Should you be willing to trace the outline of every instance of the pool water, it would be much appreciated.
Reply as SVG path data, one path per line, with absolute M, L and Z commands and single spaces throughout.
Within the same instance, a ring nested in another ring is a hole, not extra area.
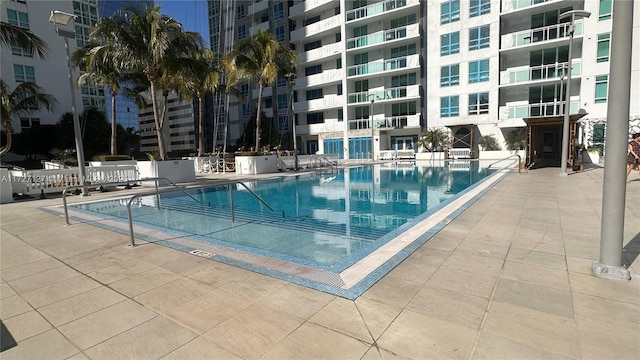
M 491 175 L 495 170 L 480 167 L 477 162 L 471 161 L 462 169 L 453 169 L 444 161 L 441 166 L 392 163 L 348 168 L 322 173 L 310 173 L 245 182 L 250 191 L 238 184 L 214 186 L 187 190 L 190 196 L 181 191 L 145 196 L 135 199 L 131 209 L 136 236 L 139 229 L 147 227 L 190 239 L 188 243 L 181 243 L 184 250 L 207 249 L 206 244 L 276 261 L 280 264 L 293 264 L 333 274 L 339 274 L 428 217 L 432 213 L 449 203 L 461 193 Z M 81 212 L 101 215 L 127 220 L 126 198 L 72 205 Z M 265 201 L 273 210 L 262 204 L 252 192 Z M 233 222 L 231 214 L 231 197 L 233 202 Z

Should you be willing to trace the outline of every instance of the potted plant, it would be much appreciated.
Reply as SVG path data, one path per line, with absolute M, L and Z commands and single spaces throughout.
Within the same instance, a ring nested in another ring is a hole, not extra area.
M 162 161 L 157 151 L 146 154 L 150 161 L 138 161 L 138 169 L 141 179 L 146 178 L 166 178 L 175 183 L 195 182 L 195 171 L 193 163 L 193 160 L 168 160 Z
M 595 146 L 590 146 L 586 148 L 587 152 L 589 161 L 594 164 L 598 164 L 600 159 L 600 153 L 601 149 L 599 147 Z

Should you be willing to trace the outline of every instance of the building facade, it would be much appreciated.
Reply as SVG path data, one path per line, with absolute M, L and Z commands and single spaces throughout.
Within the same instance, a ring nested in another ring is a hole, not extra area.
M 18 133 L 36 124 L 56 124 L 63 114 L 71 111 L 71 90 L 69 82 L 69 71 L 64 38 L 57 36 L 54 26 L 48 19 L 52 11 L 56 10 L 76 15 L 75 21 L 66 30 L 75 31 L 75 39 L 69 39 L 69 49 L 71 53 L 86 43 L 91 28 L 97 22 L 98 14 L 95 0 L 28 1 L 24 0 L 3 0 L 0 4 L 0 17 L 2 21 L 28 29 L 43 40 L 47 45 L 49 50 L 46 59 L 41 59 L 28 53 L 19 47 L 3 48 L 0 63 L 0 76 L 11 90 L 22 82 L 33 82 L 42 87 L 44 92 L 55 96 L 58 103 L 53 112 L 39 112 L 26 117 L 12 118 L 14 131 Z M 81 88 L 74 87 L 77 109 L 80 113 L 89 106 L 105 111 L 104 89 L 83 85 Z M 78 72 L 73 70 L 73 79 L 77 78 Z

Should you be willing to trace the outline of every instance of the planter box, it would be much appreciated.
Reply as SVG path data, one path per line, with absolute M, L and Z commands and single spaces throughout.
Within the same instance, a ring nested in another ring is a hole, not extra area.
M 175 183 L 193 182 L 196 180 L 193 160 L 170 160 L 168 161 L 138 161 L 138 168 L 141 179 L 146 178 L 162 177 L 170 180 Z
M 0 168 L 0 204 L 10 203 L 14 201 L 13 196 L 13 192 L 10 173 L 8 169 L 4 168 Z
M 583 162 L 587 163 L 598 164 L 600 160 L 600 156 L 599 151 L 590 151 L 585 153 L 587 153 L 587 155 L 585 158 L 584 153 L 586 152 L 583 152 Z
M 118 160 L 116 161 L 103 161 L 105 162 L 99 161 L 91 161 L 89 162 L 89 166 L 95 167 L 102 166 L 111 166 L 132 165 L 137 165 L 137 160 Z
M 278 172 L 277 163 L 278 163 L 278 159 L 277 155 L 265 155 L 263 156 L 236 156 L 235 158 L 236 174 L 245 175 L 253 175 L 267 173 L 273 173 Z

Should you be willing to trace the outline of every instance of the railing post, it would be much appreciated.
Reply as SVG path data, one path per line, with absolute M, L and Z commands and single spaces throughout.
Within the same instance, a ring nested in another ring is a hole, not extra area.
M 133 225 L 133 223 L 131 211 L 131 204 L 135 196 L 133 196 L 129 201 L 127 204 L 127 210 L 129 225 L 131 244 L 127 247 L 134 247 L 136 246 L 134 238 Z

